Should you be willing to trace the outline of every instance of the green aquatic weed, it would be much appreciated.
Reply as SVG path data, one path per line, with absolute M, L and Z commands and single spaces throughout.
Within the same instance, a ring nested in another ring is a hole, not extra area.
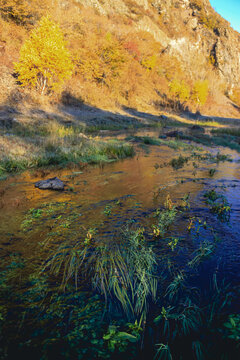
M 184 157 L 180 154 L 178 158 L 173 158 L 170 162 L 169 164 L 171 165 L 173 169 L 177 170 L 181 168 L 187 163 L 188 163 L 189 159 L 189 157 Z
M 229 221 L 231 209 L 230 205 L 227 200 L 223 195 L 219 194 L 214 190 L 208 190 L 204 195 L 205 200 L 206 198 L 206 202 L 210 207 L 210 211 L 215 214 L 216 214 L 220 221 Z
M 193 267 L 197 265 L 208 257 L 212 254 L 215 248 L 215 243 L 211 243 L 207 241 L 203 241 L 200 246 L 193 254 L 195 255 L 192 260 L 188 262 L 188 266 Z
M 171 354 L 169 346 L 161 343 L 162 344 L 156 344 L 157 348 L 157 350 L 156 355 L 155 355 L 153 360 L 171 360 L 173 359 Z
M 212 177 L 213 177 L 216 171 L 216 169 L 212 168 L 209 170 L 209 176 Z
M 234 340 L 239 342 L 240 340 L 240 315 L 238 314 L 231 314 L 230 316 L 229 314 L 228 320 L 224 325 L 226 331 L 227 337 Z
M 169 248 L 170 247 L 172 251 L 174 251 L 178 243 L 179 239 L 175 238 L 174 238 L 169 242 L 168 243 Z
M 111 215 L 112 210 L 112 206 L 110 205 L 106 205 L 105 209 L 104 209 L 103 213 L 108 216 Z
M 120 331 L 118 330 L 118 326 L 113 325 L 109 325 L 108 331 L 103 337 L 103 338 L 107 343 L 108 349 L 112 352 L 114 352 L 116 348 L 117 349 L 121 352 L 125 352 L 127 349 L 129 342 L 134 343 L 138 341 L 140 337 L 131 334 L 127 332 Z

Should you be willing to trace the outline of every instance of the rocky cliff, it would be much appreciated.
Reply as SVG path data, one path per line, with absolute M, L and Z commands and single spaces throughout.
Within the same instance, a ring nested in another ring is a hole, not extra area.
M 163 52 L 171 53 L 181 59 L 186 69 L 191 72 L 204 72 L 207 64 L 210 63 L 218 74 L 228 85 L 229 89 L 238 84 L 240 75 L 240 35 L 232 29 L 229 23 L 213 10 L 208 0 L 137 0 L 75 0 L 75 3 L 93 7 L 102 15 L 108 16 L 114 13 L 131 19 L 138 30 L 143 30 L 152 34 L 156 40 L 161 44 Z

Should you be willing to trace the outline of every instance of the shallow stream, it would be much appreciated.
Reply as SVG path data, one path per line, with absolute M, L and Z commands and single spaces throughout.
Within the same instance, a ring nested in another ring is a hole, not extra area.
M 209 227 L 214 230 L 220 239 L 214 252 L 201 267 L 198 274 L 199 288 L 205 288 L 206 283 L 210 282 L 214 274 L 219 284 L 224 281 L 234 286 L 240 283 L 240 157 L 236 152 L 220 148 L 177 150 L 164 146 L 146 146 L 142 148 L 136 145 L 136 154 L 134 158 L 98 166 L 88 166 L 81 169 L 32 170 L 0 182 L 0 226 L 1 230 L 0 247 L 2 259 L 7 259 L 10 254 L 17 253 L 27 260 L 38 263 L 46 254 L 46 250 L 41 253 L 41 245 L 51 233 L 51 247 L 61 244 L 61 241 L 79 241 L 89 229 L 97 229 L 97 236 L 104 242 L 118 242 L 121 231 L 130 224 L 150 229 L 155 221 L 153 215 L 156 209 L 162 209 L 168 195 L 173 203 L 178 207 L 184 197 L 189 194 L 189 205 L 184 213 L 180 214 L 177 221 L 170 226 L 171 238 L 175 237 L 180 238 L 176 252 L 170 251 L 171 262 L 182 271 L 185 271 L 186 258 L 190 260 L 193 252 L 197 249 L 204 236 L 208 240 L 209 232 L 201 227 L 199 239 L 194 242 L 186 229 L 190 220 L 206 222 Z M 224 221 L 211 211 L 203 195 L 210 190 L 214 190 L 225 198 L 231 209 L 228 221 Z M 33 184 L 37 181 L 56 176 L 66 183 L 66 191 L 60 192 L 36 189 Z M 157 250 L 161 254 L 168 253 L 162 239 L 151 237 L 151 232 L 147 231 L 146 238 Z M 221 161 L 203 160 L 193 155 L 210 153 L 213 157 L 219 153 L 231 156 L 231 161 Z M 181 167 L 177 169 L 168 164 L 173 158 L 177 158 L 180 154 L 185 157 L 193 157 Z M 238 299 L 233 300 L 233 312 L 239 312 Z M 144 136 L 153 136 L 157 133 L 144 133 Z M 210 176 L 209 169 L 215 169 L 214 175 Z M 30 209 L 35 209 L 31 218 Z

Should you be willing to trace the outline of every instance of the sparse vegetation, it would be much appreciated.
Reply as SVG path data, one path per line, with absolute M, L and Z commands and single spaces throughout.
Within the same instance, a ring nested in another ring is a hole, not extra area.
M 174 158 L 170 161 L 170 165 L 176 170 L 182 168 L 187 162 L 188 164 L 189 158 L 190 157 L 184 157 L 180 154 L 178 158 Z
M 206 199 L 206 203 L 210 206 L 210 210 L 215 214 L 216 214 L 221 221 L 229 221 L 231 209 L 231 207 L 224 196 L 220 194 L 216 193 L 216 191 L 214 190 L 210 190 L 204 194 L 204 198 Z

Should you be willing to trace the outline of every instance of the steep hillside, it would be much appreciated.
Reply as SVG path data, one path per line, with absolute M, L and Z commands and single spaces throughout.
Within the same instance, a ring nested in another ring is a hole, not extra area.
M 226 93 L 233 101 L 238 102 L 240 69 L 240 35 L 230 27 L 229 23 L 213 10 L 208 0 L 113 0 L 86 0 L 42 1 L 39 7 L 35 1 L 0 0 L 0 44 L 1 60 L 0 98 L 2 103 L 26 101 L 39 102 L 39 96 L 31 89 L 21 89 L 13 77 L 14 69 L 13 63 L 19 59 L 20 48 L 32 29 L 36 27 L 41 16 L 49 14 L 54 21 L 59 22 L 70 51 L 75 67 L 74 74 L 62 90 L 71 95 L 63 98 L 72 104 L 82 101 L 98 107 L 112 108 L 122 106 L 126 106 L 145 109 L 165 107 L 175 110 L 187 108 L 193 111 L 200 110 L 206 113 L 229 113 L 233 116 L 238 116 L 238 107 L 225 97 Z M 58 102 L 63 99 L 61 94 L 47 94 L 51 101 Z
M 239 84 L 240 68 L 239 52 L 240 50 L 240 35 L 230 27 L 229 23 L 213 10 L 210 4 L 209 0 L 160 0 L 149 1 L 145 0 L 138 1 L 120 0 L 113 1 L 107 0 L 79 0 L 75 2 L 88 6 L 92 6 L 98 10 L 101 15 L 122 14 L 132 19 L 137 30 L 141 30 L 149 32 L 163 47 L 162 51 L 170 53 L 181 57 L 183 63 L 191 73 L 197 72 L 196 66 L 206 65 L 209 60 L 212 63 L 222 78 L 231 86 Z

